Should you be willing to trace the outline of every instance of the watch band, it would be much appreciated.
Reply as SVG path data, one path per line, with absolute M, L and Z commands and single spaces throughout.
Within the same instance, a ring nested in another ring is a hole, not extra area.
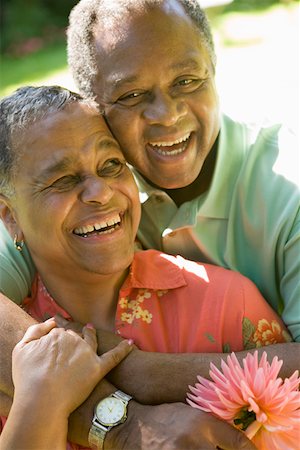
M 115 397 L 119 398 L 127 404 L 128 404 L 128 403 L 132 398 L 133 397 L 129 395 L 120 390 L 118 390 L 111 395 L 114 397 Z
M 110 427 L 108 428 L 104 427 L 100 424 L 98 422 L 97 426 L 93 423 L 89 431 L 88 440 L 90 446 L 92 450 L 101 450 L 103 449 L 104 441 L 106 434 Z
M 123 423 L 127 417 L 126 412 L 122 421 L 110 426 L 105 425 L 101 423 L 95 414 L 92 421 L 92 425 L 89 431 L 88 440 L 90 446 L 92 450 L 103 450 L 104 440 L 106 435 L 109 430 L 120 423 Z M 131 396 L 119 390 L 107 397 L 113 397 L 117 398 L 123 402 L 126 408 L 128 403 L 132 398 Z M 100 400 L 103 401 L 104 399 Z

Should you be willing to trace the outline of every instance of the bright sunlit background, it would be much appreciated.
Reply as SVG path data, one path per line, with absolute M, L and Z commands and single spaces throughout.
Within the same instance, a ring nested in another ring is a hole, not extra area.
M 260 121 L 266 118 L 272 121 L 284 121 L 294 128 L 299 128 L 299 102 L 300 98 L 299 87 L 300 72 L 299 68 L 300 54 L 299 31 L 299 1 L 291 0 L 272 1 L 264 0 L 203 0 L 203 6 L 211 6 L 207 10 L 214 33 L 217 55 L 217 84 L 223 110 L 238 119 L 248 121 Z M 67 21 L 68 12 L 64 12 L 65 23 L 57 22 L 56 26 L 44 7 L 52 8 L 60 2 L 53 1 L 30 0 L 38 12 L 43 3 L 43 11 L 36 15 L 35 24 L 40 20 L 44 25 L 42 31 L 38 29 L 31 37 L 28 33 L 14 40 L 12 31 L 16 25 L 16 36 L 24 18 L 24 11 L 12 8 L 13 4 L 25 4 L 19 0 L 3 0 L 2 21 L 2 54 L 0 72 L 0 96 L 7 95 L 20 85 L 27 84 L 59 84 L 77 90 L 67 69 L 64 32 Z M 68 0 L 70 10 L 76 0 Z

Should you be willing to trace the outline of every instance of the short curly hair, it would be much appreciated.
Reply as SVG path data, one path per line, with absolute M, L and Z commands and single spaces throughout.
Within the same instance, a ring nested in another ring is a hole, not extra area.
M 55 113 L 65 108 L 68 104 L 76 102 L 88 102 L 82 96 L 59 86 L 41 86 L 39 87 L 27 86 L 18 89 L 10 95 L 0 100 L 0 193 L 9 197 L 14 196 L 14 186 L 13 184 L 14 176 L 18 166 L 18 158 L 21 152 L 23 140 L 27 133 L 30 133 L 29 127 L 50 114 Z
M 103 0 L 81 0 L 71 11 L 69 19 L 69 26 L 67 32 L 68 42 L 67 46 L 68 52 L 68 63 L 72 73 L 75 82 L 82 95 L 89 98 L 96 98 L 93 89 L 93 83 L 99 72 L 99 64 L 97 60 L 94 37 L 97 25 L 102 21 L 111 17 L 112 13 L 121 19 L 123 12 L 127 12 L 133 9 L 145 9 L 157 4 L 161 4 L 164 0 L 119 0 L 111 2 Z M 213 65 L 215 68 L 216 58 L 212 34 L 208 19 L 204 11 L 200 6 L 198 0 L 177 0 L 184 8 L 188 16 L 192 19 L 199 31 L 203 44 L 207 50 Z

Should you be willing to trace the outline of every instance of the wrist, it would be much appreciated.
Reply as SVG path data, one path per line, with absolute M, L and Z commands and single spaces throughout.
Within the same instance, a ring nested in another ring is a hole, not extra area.
M 68 417 L 64 414 L 60 412 L 60 408 L 56 406 L 47 408 L 44 404 L 41 407 L 41 401 L 23 400 L 14 399 L 12 407 L 9 414 L 7 422 L 4 428 L 11 434 L 14 435 L 14 432 L 9 432 L 9 430 L 17 430 L 16 439 L 20 442 L 27 448 L 31 445 L 35 448 L 52 448 L 54 441 L 57 449 L 65 448 L 67 439 L 68 421 Z M 16 448 L 14 443 L 11 448 Z
M 140 404 L 133 400 L 128 403 L 127 418 L 125 422 L 114 427 L 106 434 L 104 445 L 106 450 L 114 450 L 127 448 L 131 448 L 133 449 L 138 447 L 137 443 L 139 426 L 139 418 L 141 417 L 143 409 L 145 409 L 145 406 Z
M 116 391 L 116 388 L 109 383 L 105 379 L 101 380 L 87 400 L 70 415 L 69 420 L 68 437 L 70 441 L 85 447 L 89 447 L 88 437 L 90 428 L 91 428 L 95 407 L 100 400 Z

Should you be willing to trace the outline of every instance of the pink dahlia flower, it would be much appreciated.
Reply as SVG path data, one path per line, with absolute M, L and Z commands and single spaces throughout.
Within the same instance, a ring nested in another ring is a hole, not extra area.
M 266 351 L 258 362 L 258 354 L 256 350 L 253 355 L 249 353 L 243 361 L 243 367 L 241 367 L 234 353 L 227 357 L 227 364 L 222 360 L 221 371 L 211 364 L 210 376 L 212 381 L 206 379 L 200 376 L 197 377 L 199 382 L 193 387 L 189 386 L 191 393 L 187 394 L 187 402 L 192 406 L 206 412 L 210 412 L 219 418 L 227 421 L 244 431 L 248 438 L 261 450 L 294 450 L 299 448 L 300 438 L 300 399 L 298 370 L 292 376 L 283 380 L 277 377 L 283 362 L 275 357 L 270 365 L 267 359 Z

